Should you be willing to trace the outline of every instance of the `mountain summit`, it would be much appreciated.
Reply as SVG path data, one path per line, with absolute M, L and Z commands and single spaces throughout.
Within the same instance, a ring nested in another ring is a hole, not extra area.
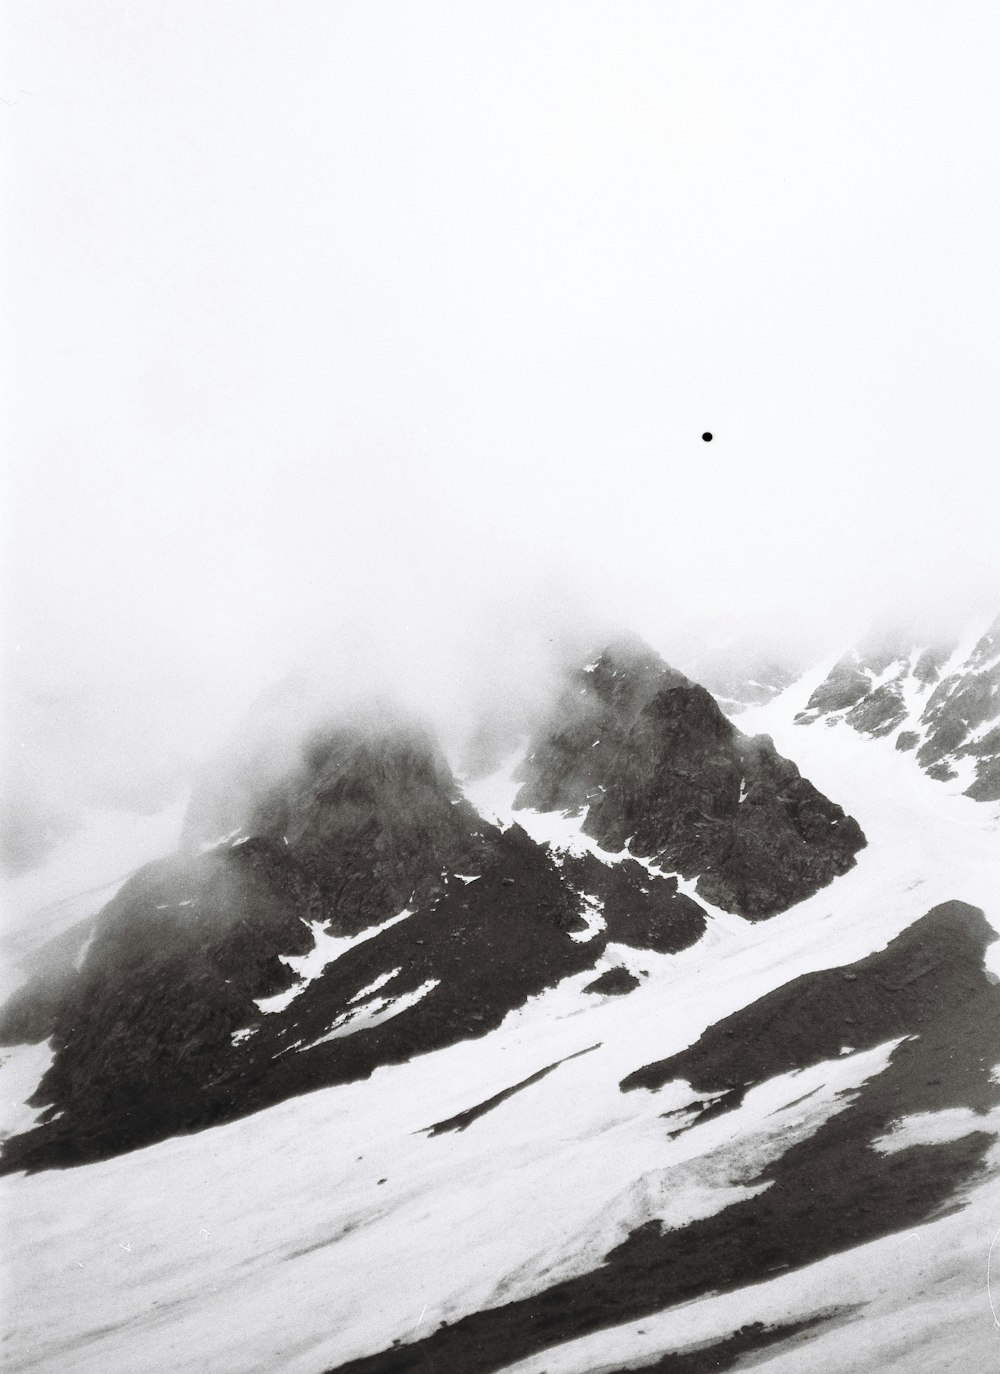
M 767 736 L 747 737 L 723 714 L 713 697 L 651 654 L 632 647 L 625 653 L 614 647 L 571 676 L 549 726 L 532 745 L 522 771 L 524 781 L 516 804 L 544 809 L 588 809 L 582 827 L 604 850 L 629 852 L 697 882 L 697 892 L 707 901 L 753 920 L 779 913 L 848 870 L 865 841 L 857 822 L 800 776 L 797 766 L 780 756 Z

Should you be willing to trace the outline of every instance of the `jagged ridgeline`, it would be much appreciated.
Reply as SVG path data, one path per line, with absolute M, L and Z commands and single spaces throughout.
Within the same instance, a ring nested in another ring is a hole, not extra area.
M 583 829 L 608 851 L 628 850 L 686 878 L 698 877 L 697 891 L 707 901 L 750 919 L 762 919 L 786 909 L 848 870 L 865 841 L 858 823 L 801 776 L 794 763 L 778 755 L 769 736 L 747 737 L 736 728 L 705 689 L 667 666 L 641 643 L 624 640 L 572 676 L 549 727 L 526 758 L 518 804 L 542 810 L 587 808 Z
M 860 648 L 843 655 L 812 694 L 804 710 L 796 717 L 798 724 L 845 722 L 859 732 L 873 738 L 894 737 L 897 750 L 914 753 L 918 765 L 937 781 L 950 782 L 960 779 L 965 795 L 979 802 L 1000 801 L 1000 617 L 996 618 L 969 651 L 952 642 L 927 644 L 904 632 L 873 634 Z
M 0 1010 L 0 1042 L 52 1041 L 55 1057 L 32 1102 L 47 1107 L 37 1127 L 6 1142 L 3 1168 L 42 1168 L 99 1158 L 245 1114 L 310 1089 L 367 1076 L 377 1067 L 490 1031 L 531 997 L 575 977 L 581 999 L 627 995 L 643 974 L 607 968 L 609 946 L 670 956 L 695 943 L 706 930 L 706 911 L 666 873 L 693 879 L 703 900 L 755 921 L 785 910 L 849 869 L 865 840 L 857 823 L 821 794 L 763 737 L 745 737 L 723 714 L 712 697 L 637 642 L 627 640 L 570 672 L 522 763 L 518 808 L 577 813 L 600 852 L 566 854 L 533 840 L 520 825 L 491 825 L 466 799 L 432 733 L 420 722 L 386 707 L 346 712 L 292 735 L 280 725 L 294 684 L 266 698 L 240 738 L 207 768 L 193 797 L 180 851 L 137 872 L 102 911 L 42 952 L 38 974 Z

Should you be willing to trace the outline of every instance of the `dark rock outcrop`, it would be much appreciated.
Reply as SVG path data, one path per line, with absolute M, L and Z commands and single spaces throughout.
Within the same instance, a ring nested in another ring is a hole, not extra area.
M 339 934 L 351 934 L 392 916 L 412 899 L 423 900 L 437 892 L 443 869 L 475 864 L 483 849 L 478 815 L 462 797 L 435 738 L 420 723 L 387 709 L 368 709 L 310 729 L 302 742 L 265 757 L 251 753 L 241 739 L 221 761 L 192 801 L 183 841 L 189 849 L 235 831 L 262 837 L 286 848 L 318 892 L 319 916 Z
M 804 711 L 796 719 L 801 723 L 809 723 L 819 717 L 851 709 L 861 703 L 871 687 L 871 675 L 862 671 L 856 654 L 850 653 L 837 662 L 824 680 L 811 695 Z
M 811 695 L 804 710 L 795 718 L 799 724 L 809 724 L 821 719 L 843 718 L 860 733 L 878 737 L 890 733 L 907 719 L 906 693 L 909 687 L 918 698 L 939 678 L 941 668 L 953 651 L 954 644 L 934 644 L 926 648 L 901 629 L 871 632 L 859 649 L 852 649 L 838 661 Z
M 308 911 L 309 890 L 291 858 L 265 840 L 254 839 L 239 847 L 188 859 L 174 858 L 148 865 L 134 876 L 99 916 L 83 964 L 51 1013 L 54 1061 L 31 1101 L 37 1106 L 49 1105 L 37 1129 L 7 1143 L 14 1162 L 23 1152 L 30 1161 L 36 1146 L 63 1162 L 99 1157 L 156 1139 L 206 1119 L 206 1094 L 226 1071 L 232 1052 L 231 1035 L 257 1011 L 253 1001 L 288 988 L 294 976 L 278 956 L 305 953 L 313 941 L 301 917 Z M 33 984 L 19 998 L 29 1005 Z
M 585 992 L 603 995 L 624 995 L 632 991 L 640 985 L 640 980 L 624 967 L 618 966 L 605 972 L 592 982 L 584 986 Z
M 599 1043 L 590 1046 L 542 1068 L 519 1082 L 468 1108 L 452 1117 L 425 1128 L 426 1134 L 431 1137 L 457 1131 L 463 1131 L 512 1097 L 539 1082 L 559 1068 L 561 1064 L 585 1055 L 600 1047 Z
M 691 898 L 679 892 L 677 878 L 651 875 L 638 861 L 626 859 L 613 864 L 604 864 L 591 854 L 580 856 L 566 855 L 562 862 L 563 877 L 573 892 L 599 901 L 607 939 L 612 942 L 666 954 L 677 953 L 693 944 L 706 931 L 705 911 Z
M 956 764 L 970 759 L 975 767 L 975 778 L 964 791 L 976 801 L 1000 801 L 1000 620 L 999 616 L 975 646 L 966 663 L 936 686 L 920 718 L 922 740 L 916 759 L 932 777 L 949 780 L 957 775 Z
M 570 674 L 561 698 L 557 702 L 548 725 L 533 742 L 522 770 L 523 782 L 514 805 L 541 811 L 564 810 L 576 812 L 592 802 L 614 769 L 617 754 L 626 741 L 631 726 L 654 695 L 667 686 L 689 685 L 683 674 L 667 667 L 659 656 L 640 641 L 629 637 L 613 643 L 588 667 Z
M 697 1092 L 720 1093 L 738 1084 L 744 1087 L 839 1056 L 843 1045 L 865 1050 L 915 1029 L 993 986 L 983 968 L 984 951 L 997 937 L 981 911 L 957 900 L 934 908 L 881 950 L 851 965 L 803 975 L 710 1027 L 696 1043 L 678 1054 L 635 1071 L 621 1083 L 622 1089 L 656 1089 L 676 1078 L 686 1079 Z
M 752 919 L 761 919 L 786 909 L 848 870 L 865 841 L 859 825 L 801 776 L 794 764 L 778 755 L 768 737 L 749 738 L 736 729 L 707 691 L 668 668 L 654 654 L 609 650 L 590 667 L 573 676 L 555 725 L 530 751 L 517 804 L 541 809 L 588 810 L 583 829 L 610 852 L 626 849 L 686 878 L 698 877 L 697 890 L 706 900 Z

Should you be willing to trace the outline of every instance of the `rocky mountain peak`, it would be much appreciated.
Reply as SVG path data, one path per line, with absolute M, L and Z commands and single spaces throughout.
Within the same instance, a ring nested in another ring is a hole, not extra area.
M 924 643 L 912 634 L 869 635 L 862 647 L 844 654 L 812 693 L 796 722 L 807 726 L 821 720 L 832 726 L 842 721 L 869 738 L 894 737 L 897 750 L 915 753 L 918 764 L 934 779 L 947 782 L 960 781 L 967 796 L 979 801 L 1000 801 L 1000 616 L 973 644 L 972 650 L 959 651 L 956 643 Z
M 628 704 L 636 707 L 640 701 L 648 698 L 668 682 L 683 683 L 687 681 L 684 675 L 669 667 L 659 655 L 637 636 L 622 635 L 610 642 L 592 661 L 576 672 L 576 676 L 583 682 L 582 674 L 588 675 L 590 688 L 606 701 L 613 702 L 624 708 Z
M 531 743 L 515 805 L 540 810 L 587 811 L 582 828 L 603 848 L 616 853 L 625 849 L 685 878 L 697 878 L 697 891 L 718 905 L 753 919 L 762 919 L 792 905 L 851 867 L 865 840 L 858 824 L 802 777 L 794 764 L 778 755 L 768 737 L 749 738 L 737 730 L 708 691 L 672 669 L 650 651 L 633 659 L 633 672 L 621 671 L 611 649 L 573 674 L 548 727 Z
M 1000 657 L 1000 615 L 998 615 L 974 647 L 968 661 L 971 668 L 978 670 L 985 669 Z
M 315 806 L 324 807 L 324 824 L 330 824 L 339 806 L 373 818 L 387 808 L 396 811 L 417 805 L 439 807 L 457 800 L 460 793 L 435 736 L 418 721 L 395 718 L 387 722 L 376 719 L 333 724 L 312 733 L 302 745 L 302 768 L 291 775 L 286 786 L 293 828 L 301 825 Z

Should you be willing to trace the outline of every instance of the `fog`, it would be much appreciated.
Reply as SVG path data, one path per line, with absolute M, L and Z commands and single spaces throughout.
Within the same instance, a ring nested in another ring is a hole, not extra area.
M 0 113 L 5 132 L 8 426 L 4 543 L 5 668 L 12 775 L 52 793 L 158 805 L 226 735 L 260 691 L 305 663 L 337 692 L 387 686 L 450 721 L 524 693 L 572 648 L 618 625 L 636 629 L 676 662 L 719 643 L 754 641 L 794 656 L 822 652 L 889 616 L 943 628 L 1000 610 L 996 525 L 998 165 L 995 92 L 1000 15 L 991 4 L 607 3 L 216 3 L 31 3 L 7 4 Z

